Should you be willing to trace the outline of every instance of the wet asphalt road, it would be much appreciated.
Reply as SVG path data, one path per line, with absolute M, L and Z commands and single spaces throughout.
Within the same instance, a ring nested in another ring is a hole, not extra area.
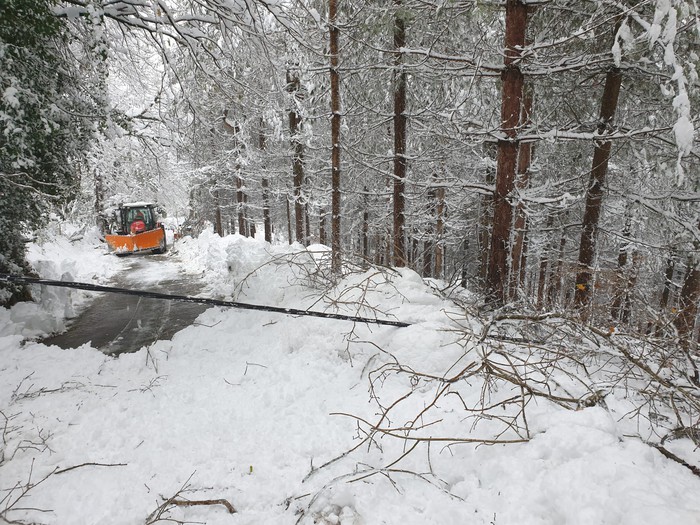
M 118 354 L 138 351 L 141 347 L 149 345 L 158 340 L 169 339 L 178 331 L 192 324 L 199 314 L 206 310 L 207 306 L 194 303 L 153 299 L 117 294 L 104 293 L 99 295 L 70 325 L 66 332 L 46 339 L 42 343 L 56 345 L 62 348 L 74 348 L 89 342 L 95 347 L 108 354 Z M 125 269 L 109 284 L 117 287 L 183 295 L 198 295 L 203 285 L 197 277 L 180 273 L 177 260 L 168 255 L 138 255 L 125 258 Z

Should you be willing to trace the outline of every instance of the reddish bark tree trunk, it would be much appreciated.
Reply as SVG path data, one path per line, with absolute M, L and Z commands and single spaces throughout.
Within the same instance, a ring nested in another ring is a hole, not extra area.
M 331 125 L 332 153 L 331 157 L 332 177 L 331 184 L 332 188 L 331 221 L 332 268 L 335 273 L 341 273 L 341 259 L 340 186 L 340 130 L 341 120 L 340 81 L 338 68 L 339 62 L 339 29 L 337 25 L 337 0 L 329 0 L 329 18 L 330 62 Z
M 393 0 L 397 10 L 394 19 L 394 57 L 393 61 L 394 71 L 394 113 L 393 117 L 394 137 L 394 173 L 393 196 L 393 213 L 394 229 L 393 236 L 394 258 L 393 264 L 398 267 L 406 266 L 405 231 L 405 189 L 406 167 L 407 118 L 406 113 L 406 75 L 403 69 L 403 55 L 401 48 L 405 47 L 406 39 L 406 27 L 401 11 L 402 0 Z
M 598 225 L 602 209 L 603 190 L 606 178 L 611 149 L 611 141 L 597 141 L 595 147 L 589 185 L 586 195 L 586 202 L 579 251 L 579 269 L 576 279 L 576 285 L 574 301 L 577 306 L 583 307 L 589 304 L 591 299 L 592 269 L 596 251 Z M 607 74 L 603 93 L 598 130 L 598 135 L 604 135 L 612 131 L 612 123 L 617 107 L 622 78 L 621 71 L 617 68 L 611 68 Z
M 514 188 L 519 145 L 517 140 L 518 128 L 521 122 L 523 87 L 523 75 L 520 69 L 519 60 L 524 46 L 527 23 L 527 6 L 520 0 L 506 0 L 505 52 L 504 67 L 502 75 L 502 102 L 501 109 L 502 137 L 498 142 L 497 176 L 494 198 L 494 216 L 487 279 L 487 291 L 492 300 L 501 303 L 505 302 L 507 285 L 509 244 L 511 236 L 512 206 L 508 199 Z
M 510 299 L 515 299 L 523 283 L 526 247 L 527 217 L 525 213 L 525 207 L 522 201 L 518 199 L 515 212 L 515 219 L 513 225 L 513 243 L 511 251 L 511 265 L 509 293 Z M 530 142 L 520 144 L 519 150 L 516 186 L 518 193 L 528 189 L 533 146 Z M 530 124 L 530 116 L 532 111 L 533 97 L 531 92 L 524 95 L 522 120 L 526 125 Z

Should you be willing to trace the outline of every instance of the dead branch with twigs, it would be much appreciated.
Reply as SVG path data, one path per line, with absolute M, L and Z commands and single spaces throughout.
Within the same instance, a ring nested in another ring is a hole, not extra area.
M 37 481 L 33 481 L 34 460 L 32 462 L 29 473 L 26 481 L 19 481 L 12 487 L 6 490 L 6 494 L 0 500 L 0 522 L 11 524 L 26 525 L 24 524 L 34 523 L 25 521 L 21 518 L 15 518 L 14 514 L 31 512 L 38 513 L 45 513 L 50 511 L 45 509 L 41 509 L 36 507 L 24 507 L 22 503 L 34 488 L 46 481 L 56 471 L 51 471 L 42 478 Z
M 611 333 L 561 313 L 493 312 L 484 323 L 479 316 L 453 316 L 450 331 L 463 353 L 440 372 L 419 370 L 415 365 L 403 363 L 390 351 L 370 342 L 354 339 L 356 343 L 374 346 L 377 351 L 368 360 L 361 375 L 367 377 L 369 397 L 375 409 L 374 417 L 347 413 L 334 413 L 355 420 L 358 442 L 341 454 L 310 470 L 304 482 L 332 464 L 349 460 L 363 447 L 383 452 L 393 450 L 385 447 L 387 440 L 397 442 L 402 452 L 386 465 L 355 467 L 353 473 L 334 478 L 320 492 L 337 483 L 363 480 L 379 475 L 394 483 L 397 474 L 411 473 L 440 487 L 436 473 L 423 474 L 401 464 L 410 455 L 433 444 L 449 449 L 457 445 L 513 445 L 529 441 L 536 433 L 529 426 L 528 414 L 534 405 L 549 404 L 560 409 L 575 411 L 595 406 L 610 411 L 608 403 L 612 398 L 624 400 L 631 409 L 626 413 L 615 412 L 615 419 L 628 421 L 628 427 L 639 429 L 637 435 L 625 435 L 644 442 L 697 475 L 699 469 L 663 446 L 667 440 L 687 438 L 700 448 L 700 388 L 695 380 L 698 362 L 682 348 L 652 334 L 629 334 Z M 305 513 L 310 512 L 313 497 Z
M 291 286 L 296 286 L 311 291 L 314 301 L 305 309 L 310 310 L 321 305 L 325 311 L 360 317 L 375 318 L 396 318 L 391 314 L 370 301 L 370 294 L 381 289 L 383 294 L 390 294 L 395 297 L 399 297 L 408 302 L 392 282 L 400 274 L 394 269 L 377 265 L 356 265 L 349 263 L 344 264 L 342 277 L 359 276 L 359 280 L 351 285 L 338 286 L 340 277 L 332 272 L 330 253 L 303 250 L 298 252 L 281 254 L 270 258 L 266 262 L 247 273 L 236 285 L 234 295 L 237 299 L 245 295 L 245 289 L 249 287 L 251 279 L 267 269 L 285 267 L 290 270 L 287 282 Z
M 178 490 L 175 494 L 168 498 L 161 496 L 163 502 L 146 518 L 145 525 L 150 525 L 161 522 L 167 522 L 181 524 L 196 523 L 179 520 L 171 516 L 171 511 L 177 507 L 204 506 L 224 506 L 230 515 L 237 512 L 231 503 L 227 500 L 222 498 L 214 499 L 189 499 L 185 494 L 197 491 L 191 487 L 190 482 L 195 473 L 193 472 Z
M 21 380 L 11 395 L 10 399 L 12 403 L 26 399 L 30 399 L 52 393 L 65 392 L 78 389 L 85 387 L 84 384 L 74 381 L 70 381 L 64 382 L 59 386 L 55 388 L 42 387 L 35 390 L 33 383 L 25 385 L 25 382 L 32 379 L 34 373 L 33 371 Z
M 17 524 L 21 525 L 37 522 L 29 516 L 51 511 L 33 506 L 27 506 L 26 502 L 35 487 L 41 484 L 53 475 L 64 474 L 80 468 L 89 467 L 106 467 L 125 466 L 125 463 L 110 463 L 88 462 L 63 468 L 56 467 L 49 471 L 39 480 L 35 482 L 35 465 L 37 457 L 46 452 L 53 453 L 50 443 L 53 436 L 51 432 L 37 426 L 24 425 L 19 422 L 22 411 L 11 412 L 5 409 L 0 411 L 0 469 L 21 454 L 29 454 L 31 458 L 31 466 L 26 480 L 18 480 L 11 486 L 0 487 L 0 523 Z M 34 374 L 30 373 L 21 380 L 10 397 L 9 407 L 23 404 L 29 400 L 48 394 L 59 394 L 67 391 L 85 387 L 81 382 L 65 382 L 56 388 L 35 388 L 34 384 L 29 382 Z M 97 388 L 113 388 L 109 385 L 96 384 Z
M 19 425 L 14 425 L 10 426 L 10 422 L 16 418 L 19 414 L 13 414 L 8 417 L 0 411 L 0 415 L 4 418 L 4 426 L 2 432 L 2 445 L 0 448 L 0 467 L 12 460 L 19 454 L 29 451 L 33 451 L 40 454 L 46 451 L 53 452 L 49 444 L 53 434 L 40 427 L 35 427 L 28 429 Z
M 269 257 L 265 262 L 247 273 L 244 277 L 239 280 L 235 287 L 234 296 L 238 298 L 245 295 L 245 289 L 250 286 L 249 281 L 267 268 L 277 269 L 281 267 L 286 267 L 291 270 L 289 285 L 304 285 L 314 290 L 330 288 L 336 280 L 330 272 L 330 261 L 323 253 L 316 253 L 306 250 L 302 250 L 297 252 L 287 253 Z
M 371 303 L 369 294 L 383 289 L 384 293 L 389 293 L 394 297 L 400 298 L 404 301 L 409 302 L 394 285 L 392 277 L 396 276 L 384 267 L 373 267 L 358 273 L 362 279 L 350 286 L 344 286 L 343 288 L 335 287 L 325 290 L 313 306 L 322 302 L 324 308 L 356 316 L 374 318 L 394 316 L 389 312 Z
M 52 511 L 35 507 L 30 507 L 26 506 L 22 503 L 34 488 L 41 484 L 52 476 L 66 473 L 81 468 L 91 466 L 105 467 L 122 466 L 127 466 L 123 463 L 113 464 L 89 462 L 60 469 L 57 467 L 50 471 L 37 481 L 33 481 L 35 460 L 33 459 L 31 465 L 26 481 L 18 481 L 11 488 L 1 490 L 7 493 L 0 500 L 0 523 L 23 525 L 36 522 L 33 520 L 27 521 L 27 515 L 34 513 L 46 513 Z M 25 517 L 15 517 L 16 514 L 23 514 Z
M 75 465 L 61 469 L 55 470 L 52 474 L 58 475 L 62 474 L 81 468 L 93 466 L 96 467 L 106 467 L 127 466 L 127 463 L 105 463 L 91 462 L 87 462 L 81 464 Z
M 135 392 L 137 391 L 143 393 L 149 392 L 155 398 L 154 389 L 161 386 L 161 382 L 167 378 L 167 376 L 160 375 L 152 377 L 149 381 L 149 383 L 138 388 L 126 390 L 129 392 Z

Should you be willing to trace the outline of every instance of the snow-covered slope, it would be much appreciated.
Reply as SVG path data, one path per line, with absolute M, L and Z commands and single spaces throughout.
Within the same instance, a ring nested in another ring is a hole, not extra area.
M 464 409 L 485 398 L 510 415 L 509 395 L 497 381 L 486 385 L 478 375 L 463 378 L 451 395 L 439 395 L 458 371 L 488 361 L 488 355 L 472 352 L 477 342 L 468 337 L 473 322 L 462 309 L 437 295 L 411 270 L 370 270 L 353 272 L 335 287 L 329 284 L 323 247 L 275 246 L 234 235 L 222 239 L 207 231 L 197 239 L 184 239 L 172 255 L 190 273 L 204 274 L 214 292 L 240 301 L 402 320 L 413 324 L 407 329 L 212 307 L 173 338 L 113 359 L 88 346 L 68 351 L 25 340 L 61 325 L 61 314 L 72 314 L 74 296 L 42 292 L 43 305 L 21 305 L 3 314 L 0 336 L 0 429 L 4 427 L 0 468 L 0 516 L 9 521 L 58 524 L 139 524 L 172 521 L 214 524 L 500 524 L 700 524 L 700 478 L 628 434 L 613 410 L 597 406 L 568 411 L 547 399 L 534 399 L 527 409 L 527 426 L 504 431 L 498 439 L 518 442 L 524 433 L 531 438 L 521 443 L 478 445 L 467 439 L 493 438 L 502 428 L 494 418 L 475 423 Z M 98 245 L 88 239 L 72 244 L 60 237 L 30 250 L 37 269 L 44 277 L 104 280 L 119 269 L 119 259 L 102 255 Z M 232 515 L 218 499 L 232 503 L 237 512 Z M 186 500 L 210 503 L 194 506 L 175 505 Z

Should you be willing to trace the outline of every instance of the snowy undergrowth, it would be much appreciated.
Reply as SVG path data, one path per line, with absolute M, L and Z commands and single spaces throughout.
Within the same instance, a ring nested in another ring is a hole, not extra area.
M 21 340 L 28 334 L 6 318 L 0 337 L 0 429 L 4 426 L 0 467 L 0 517 L 25 523 L 128 524 L 167 519 L 188 523 L 302 524 L 615 524 L 700 523 L 700 502 L 687 496 L 700 490 L 700 481 L 686 468 L 667 459 L 641 440 L 653 437 L 652 424 L 630 413 L 643 382 L 650 380 L 637 372 L 624 386 L 614 382 L 621 350 L 603 339 L 583 345 L 567 324 L 552 319 L 528 331 L 508 319 L 482 321 L 434 292 L 411 270 L 355 270 L 336 284 L 329 277 L 323 247 L 275 246 L 237 236 L 220 238 L 209 232 L 179 243 L 175 251 L 187 273 L 202 273 L 217 295 L 247 302 L 400 320 L 414 324 L 404 329 L 243 310 L 210 309 L 172 338 L 115 359 L 87 346 L 69 351 Z M 552 325 L 562 344 L 586 348 L 595 367 L 580 369 L 575 353 L 554 358 L 560 346 L 536 342 Z M 56 249 L 63 268 L 85 260 L 94 248 L 89 242 L 73 243 L 75 254 L 57 240 L 40 248 L 47 254 Z M 224 505 L 179 506 L 173 500 L 227 500 L 238 510 L 231 516 Z M 674 441 L 693 462 L 699 457 L 689 438 Z M 107 258 L 109 267 L 95 274 L 102 279 L 119 264 Z M 44 277 L 54 277 L 62 271 L 47 264 Z M 526 333 L 529 344 L 512 342 Z M 74 269 L 73 277 L 91 277 Z

